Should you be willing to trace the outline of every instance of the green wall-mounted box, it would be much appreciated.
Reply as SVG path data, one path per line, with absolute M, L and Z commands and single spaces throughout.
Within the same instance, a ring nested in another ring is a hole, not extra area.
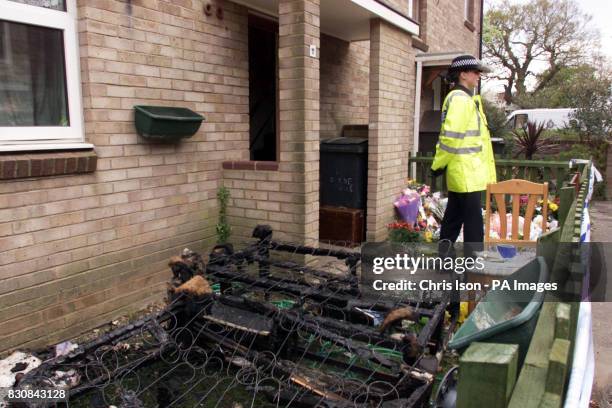
M 135 105 L 135 125 L 139 134 L 145 138 L 161 142 L 173 142 L 185 138 L 193 136 L 197 131 L 205 118 L 201 115 L 187 108 L 177 107 Z

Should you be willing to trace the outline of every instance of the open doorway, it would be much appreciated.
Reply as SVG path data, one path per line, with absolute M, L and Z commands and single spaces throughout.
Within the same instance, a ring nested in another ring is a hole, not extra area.
M 249 101 L 250 141 L 249 145 L 250 153 L 250 160 L 267 161 L 276 161 L 278 157 L 278 135 L 277 88 L 278 22 L 266 19 L 253 15 L 249 15 Z

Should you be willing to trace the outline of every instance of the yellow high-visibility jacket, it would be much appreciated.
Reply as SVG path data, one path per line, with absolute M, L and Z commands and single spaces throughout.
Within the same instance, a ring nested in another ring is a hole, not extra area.
M 496 172 L 493 151 L 485 115 L 482 106 L 480 95 L 472 96 L 461 89 L 454 89 L 446 97 L 443 105 L 441 130 L 434 160 L 432 166 L 432 170 L 436 170 L 446 168 L 447 189 L 451 192 L 471 192 L 485 190 L 488 183 L 496 183 Z

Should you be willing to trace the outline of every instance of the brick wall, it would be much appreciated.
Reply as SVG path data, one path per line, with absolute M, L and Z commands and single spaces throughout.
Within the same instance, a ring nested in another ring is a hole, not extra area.
M 411 46 L 412 40 L 410 35 L 379 19 L 371 20 L 370 31 L 370 94 L 368 172 L 367 225 L 367 240 L 384 240 L 387 236 L 386 225 L 393 220 L 393 199 L 405 184 L 408 170 L 408 153 L 412 145 L 412 121 L 414 105 L 414 93 L 415 73 L 414 50 Z
M 244 240 L 250 237 L 254 227 L 258 224 L 269 224 L 273 229 L 275 238 L 294 240 L 303 235 L 306 207 L 305 197 L 302 192 L 304 187 L 301 176 L 289 167 L 281 166 L 279 170 L 267 171 L 248 169 L 240 169 L 240 163 L 237 164 L 238 169 L 223 169 L 224 184 L 230 191 L 231 197 L 228 212 L 228 220 L 232 227 L 233 241 L 239 244 Z
M 379 0 L 379 2 L 400 13 L 404 15 L 408 15 L 408 12 L 409 4 L 408 0 Z M 422 0 L 420 1 L 424 1 L 426 0 Z
M 412 142 L 412 113 L 414 93 L 414 49 L 410 44 L 410 37 L 398 30 L 393 34 L 389 34 L 393 27 L 385 25 L 382 51 L 374 60 L 370 55 L 370 41 L 350 43 L 325 35 L 321 35 L 320 66 L 320 139 L 340 136 L 343 124 L 370 124 L 370 134 L 380 135 L 376 141 L 371 142 L 369 185 L 368 222 L 368 239 L 383 239 L 386 235 L 386 225 L 393 217 L 391 202 L 403 184 L 407 173 L 407 153 Z M 233 196 L 230 218 L 236 236 L 243 238 L 249 237 L 253 227 L 260 222 L 269 223 L 277 231 L 277 235 L 289 240 L 297 237 L 306 219 L 305 213 L 311 213 L 310 228 L 316 228 L 313 219 L 318 203 L 318 182 L 309 182 L 301 177 L 303 169 L 315 165 L 317 161 L 303 162 L 305 157 L 318 157 L 318 145 L 309 150 L 301 141 L 301 134 L 296 142 L 294 129 L 281 128 L 281 146 L 297 159 L 292 163 L 287 162 L 288 154 L 283 154 L 277 171 L 255 171 L 248 169 L 249 163 L 240 163 L 224 170 L 223 177 Z M 463 5 L 449 0 L 442 0 L 437 6 L 426 3 L 434 27 L 425 26 L 427 34 L 431 31 L 430 52 L 452 51 L 462 49 L 477 53 L 478 34 L 464 26 Z M 289 93 L 281 91 L 281 97 L 291 106 L 293 118 L 302 121 L 306 116 L 299 111 L 315 105 L 317 100 L 293 100 Z M 407 14 L 407 1 L 388 1 L 389 6 Z M 304 41 L 298 38 L 299 29 L 288 27 L 284 31 L 293 33 L 292 41 Z M 374 64 L 382 64 L 384 74 L 369 71 Z M 306 40 L 297 51 L 288 52 L 285 56 L 305 51 Z M 284 84 L 297 85 L 297 76 Z M 291 69 L 281 75 L 293 75 Z M 379 82 L 375 86 L 371 84 L 372 78 Z M 303 63 L 318 61 L 306 58 Z M 294 67 L 299 71 L 303 66 L 298 64 Z M 247 160 L 246 150 L 241 159 Z M 317 114 L 310 110 L 311 118 Z M 448 18 L 449 8 L 453 14 Z
M 7 181 L 0 181 L 0 351 L 15 347 L 34 347 L 68 338 L 161 297 L 168 275 L 167 260 L 186 246 L 202 251 L 212 240 L 217 215 L 215 194 L 221 178 L 221 160 L 243 158 L 248 148 L 247 10 L 228 1 L 210 1 L 215 7 L 223 7 L 223 20 L 203 14 L 203 2 L 195 0 L 145 0 L 129 2 L 110 0 L 82 0 L 78 7 L 86 140 L 94 144 L 98 155 L 97 171 L 93 174 Z M 177 144 L 158 144 L 145 141 L 134 132 L 132 107 L 136 104 L 184 106 L 204 115 L 207 119 L 196 136 Z
M 323 35 L 321 39 L 321 86 L 320 119 L 321 139 L 341 136 L 342 126 L 352 124 L 367 124 L 369 113 L 369 41 L 348 42 L 329 36 Z
M 253 227 L 259 223 L 267 223 L 275 230 L 275 237 L 292 240 L 302 236 L 307 212 L 313 216 L 318 210 L 318 182 L 308 181 L 306 186 L 301 171 L 295 171 L 296 166 L 300 168 L 303 164 L 279 163 L 275 170 L 258 170 L 261 164 L 255 165 L 244 162 L 226 163 L 223 173 L 224 184 L 230 189 L 231 198 L 229 212 L 229 221 L 232 226 L 235 239 L 240 241 L 250 237 Z M 343 124 L 368 124 L 369 84 L 369 41 L 349 43 L 333 37 L 322 35 L 320 51 L 320 139 L 340 136 Z M 281 139 L 292 142 L 291 146 L 303 147 L 289 139 L 302 136 L 285 130 L 281 135 Z M 297 105 L 286 92 L 287 98 L 283 103 L 292 106 L 299 106 L 293 114 L 300 118 L 299 110 L 304 109 L 307 104 Z M 318 161 L 318 147 L 308 155 Z M 311 99 L 308 106 L 315 108 L 317 102 Z M 294 75 L 289 68 L 283 75 Z M 244 152 L 243 161 L 248 157 L 248 153 Z M 293 30 L 285 28 L 285 32 Z M 306 190 L 310 195 L 307 199 Z
M 143 0 L 128 2 L 113 0 L 81 0 L 78 9 L 86 139 L 97 147 L 97 171 L 92 174 L 0 181 L 0 352 L 18 346 L 34 347 L 63 340 L 159 298 L 168 277 L 167 259 L 187 246 L 201 251 L 212 242 L 217 214 L 215 192 L 222 183 L 229 187 L 232 195 L 229 212 L 236 240 L 249 236 L 253 225 L 267 221 L 277 232 L 277 238 L 306 241 L 318 238 L 319 180 L 319 138 L 338 135 L 343 124 L 370 123 L 368 211 L 368 239 L 384 239 L 387 223 L 392 217 L 392 199 L 403 184 L 407 170 L 407 153 L 411 145 L 414 72 L 414 52 L 407 34 L 377 19 L 371 23 L 371 42 L 347 44 L 329 37 L 322 38 L 321 59 L 308 57 L 308 44 L 320 45 L 318 0 L 279 0 L 279 56 L 280 161 L 274 169 L 258 165 L 251 171 L 240 164 L 248 159 L 248 106 L 247 9 L 225 0 L 210 1 L 214 8 L 223 8 L 223 18 L 203 14 L 203 0 Z M 198 134 L 177 144 L 155 144 L 138 137 L 133 126 L 134 104 L 186 106 L 207 117 Z M 463 25 L 462 4 L 448 0 L 441 0 L 439 6 L 429 2 L 431 22 L 427 27 L 429 52 L 477 48 L 477 34 Z
M 280 160 L 275 171 L 260 171 L 249 162 L 226 163 L 223 175 L 225 185 L 229 188 L 232 199 L 228 215 L 237 239 L 249 237 L 253 227 L 259 223 L 268 223 L 275 229 L 275 237 L 286 240 L 314 243 L 318 238 L 319 198 L 319 59 L 308 56 L 309 45 L 314 44 L 320 49 L 319 16 L 319 0 L 279 0 L 279 108 Z
M 428 1 L 422 4 L 421 9 L 422 31 L 420 36 L 424 39 L 429 48 L 428 53 L 459 51 L 464 51 L 477 56 L 479 48 L 480 0 L 470 0 L 474 2 L 475 17 L 473 23 L 476 29 L 472 30 L 465 25 L 464 8 L 464 2 L 455 0 L 441 0 L 436 2 Z

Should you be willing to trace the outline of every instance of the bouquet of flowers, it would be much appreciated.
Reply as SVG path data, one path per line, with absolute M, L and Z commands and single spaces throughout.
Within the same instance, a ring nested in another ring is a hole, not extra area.
M 549 198 L 547 201 L 547 207 L 549 218 L 549 219 L 552 218 L 557 219 L 558 217 L 559 201 L 559 197 L 555 197 L 552 202 Z M 543 204 L 543 200 L 541 199 L 542 200 L 538 200 L 538 204 L 535 208 L 536 213 L 538 214 L 542 214 Z
M 440 192 L 431 193 L 431 189 L 428 185 L 415 183 L 413 180 L 408 180 L 408 185 L 395 200 L 394 203 L 399 220 L 388 225 L 389 235 L 390 240 L 396 242 L 415 242 L 422 241 L 431 242 L 439 238 L 439 230 L 448 199 L 442 199 Z
M 394 206 L 401 219 L 407 223 L 416 223 L 419 211 L 421 204 L 421 197 L 417 191 L 407 188 L 402 193 L 396 200 L 394 203 Z
M 545 231 L 543 231 L 543 200 L 539 200 L 535 208 L 535 212 L 530 225 L 529 240 L 536 241 Z M 553 230 L 559 227 L 557 218 L 559 206 L 558 197 L 547 201 L 548 210 L 547 223 L 547 230 Z M 490 220 L 490 238 L 500 239 L 501 231 L 501 220 L 498 212 L 494 210 Z M 525 207 L 528 201 L 528 196 L 520 196 L 520 215 L 518 221 L 519 238 L 523 238 L 523 232 L 525 211 Z M 507 234 L 506 239 L 511 239 L 512 223 L 512 209 L 510 205 L 506 212 L 506 216 Z
M 421 233 L 421 228 L 420 226 L 402 221 L 398 221 L 392 223 L 388 225 L 389 235 L 389 240 L 393 242 L 419 242 L 423 240 L 423 237 Z

